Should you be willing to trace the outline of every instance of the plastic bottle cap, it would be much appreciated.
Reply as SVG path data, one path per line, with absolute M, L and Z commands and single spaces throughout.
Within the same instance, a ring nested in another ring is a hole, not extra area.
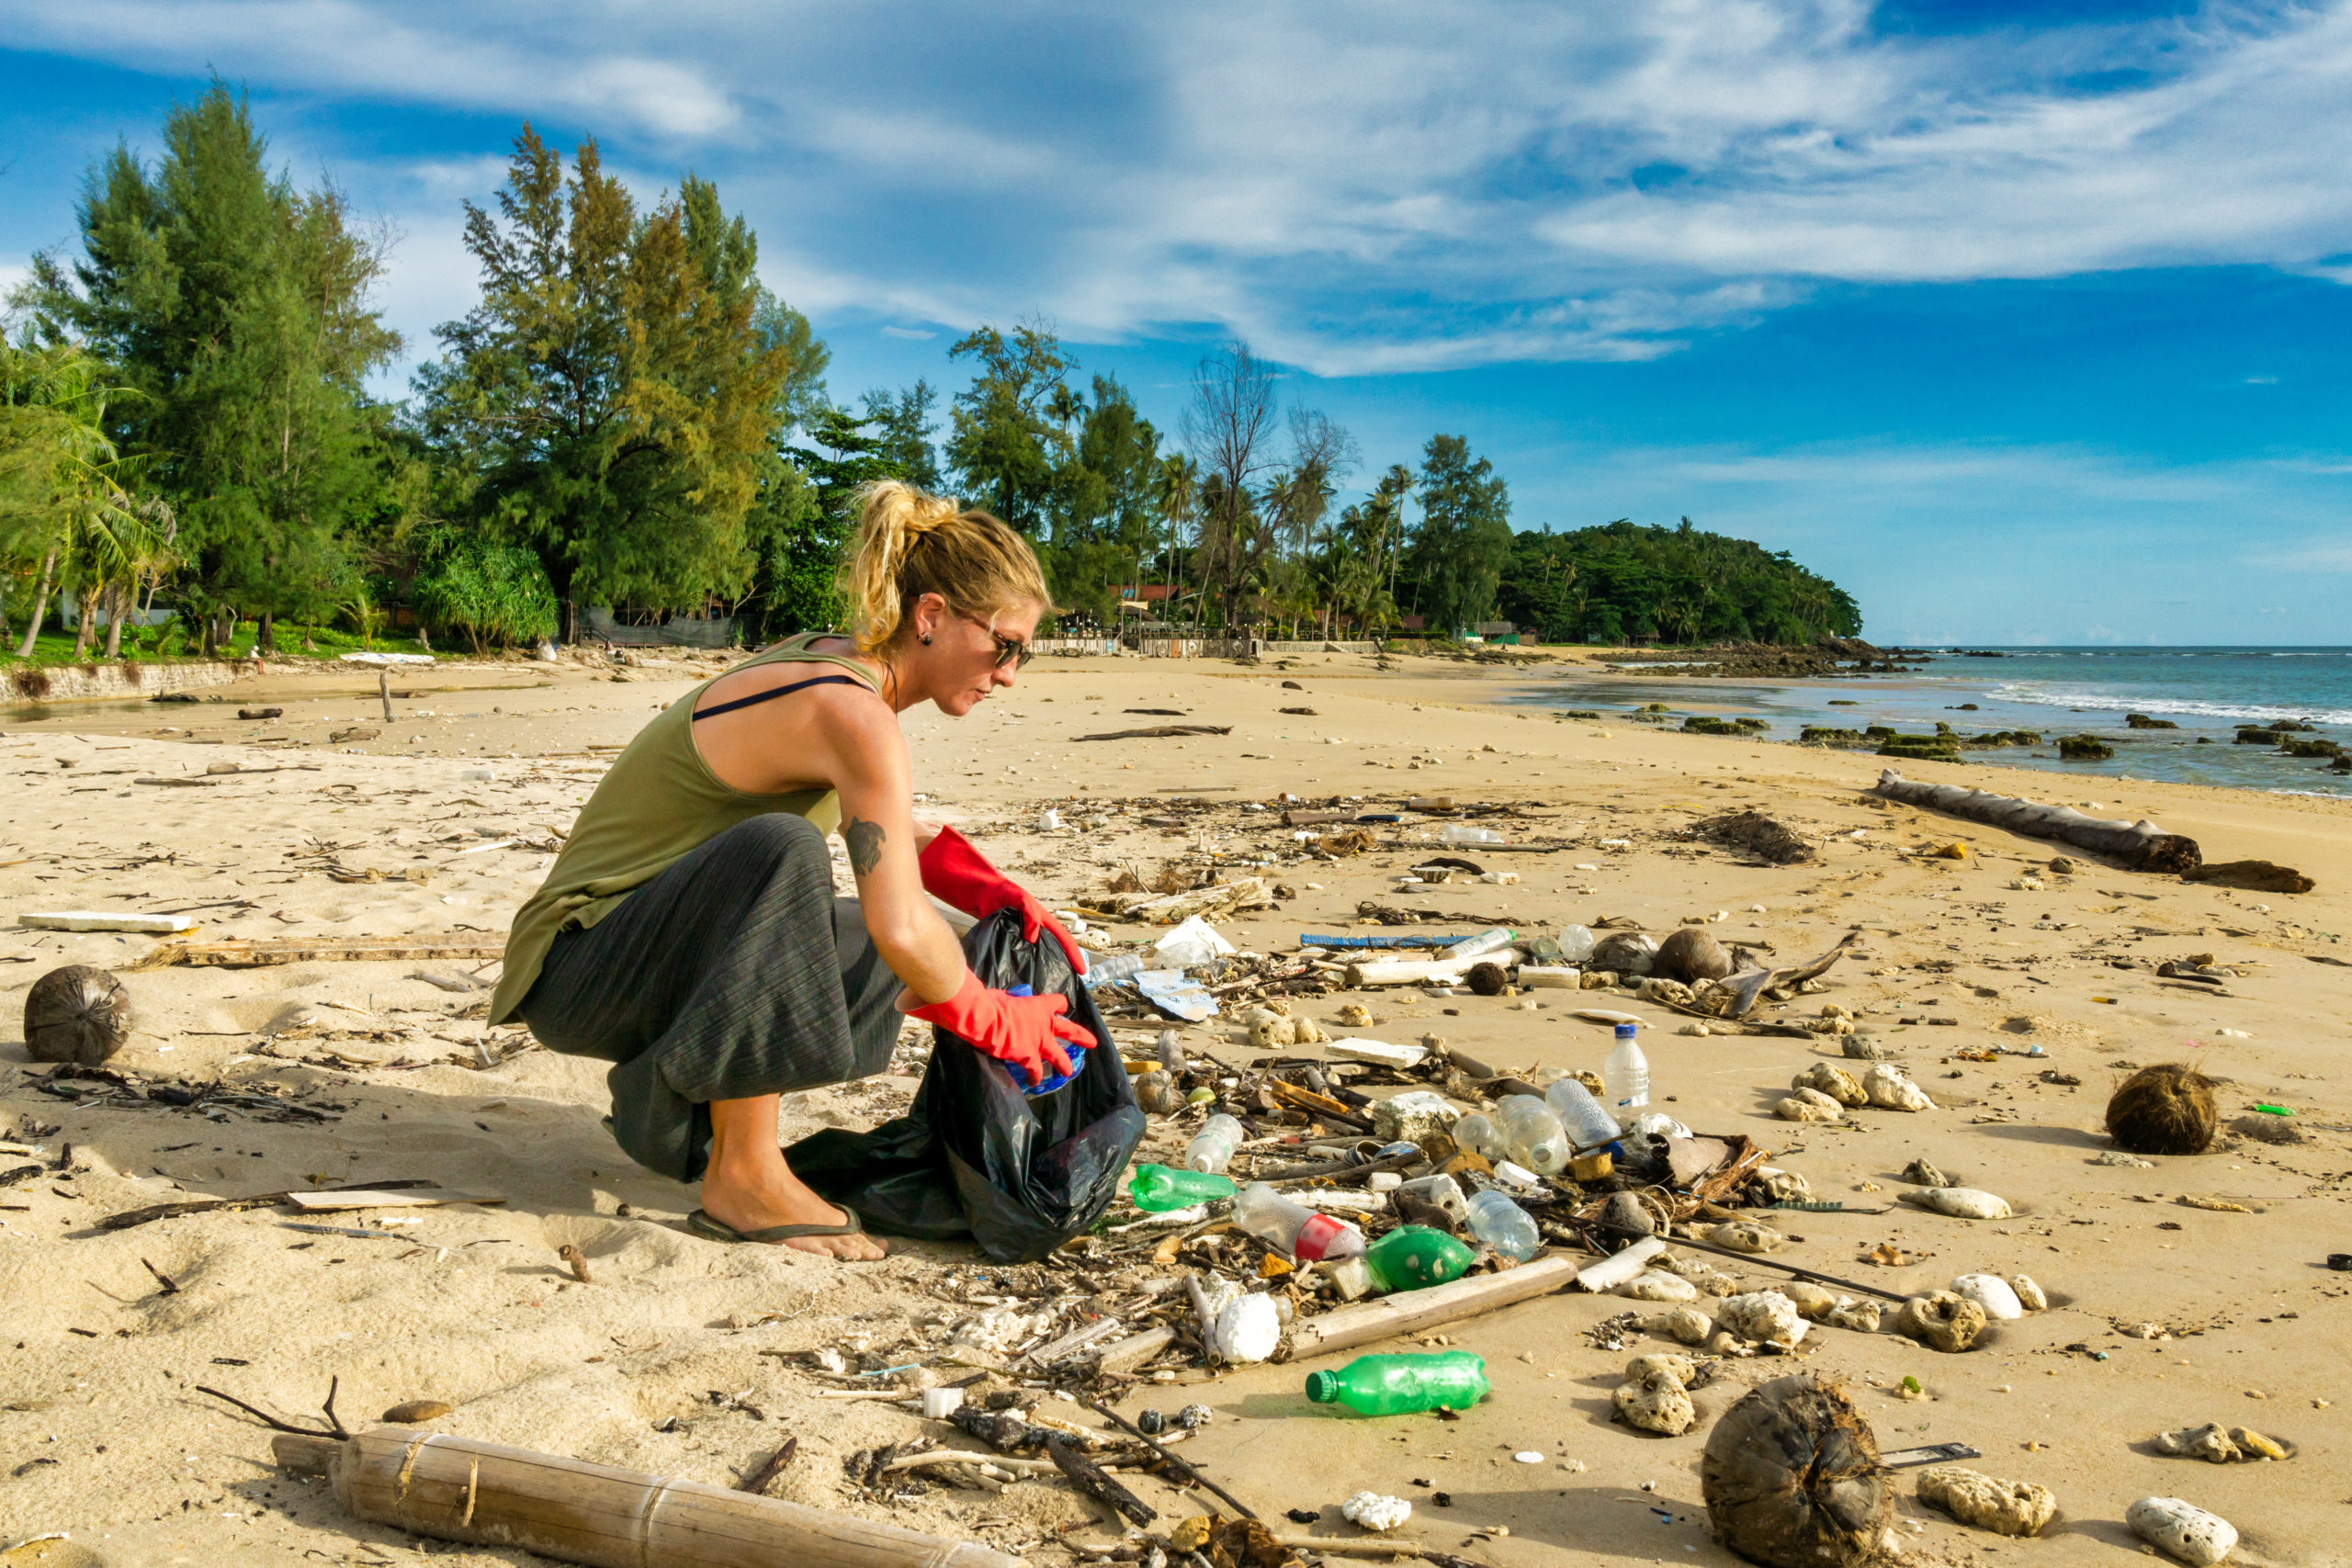
M 1341 1385 L 1339 1376 L 1334 1372 L 1327 1371 L 1317 1371 L 1307 1373 L 1305 1392 L 1312 1403 L 1332 1403 L 1338 1400 Z

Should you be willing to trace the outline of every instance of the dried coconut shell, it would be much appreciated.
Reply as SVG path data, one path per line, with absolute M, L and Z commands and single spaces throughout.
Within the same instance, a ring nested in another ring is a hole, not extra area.
M 2137 1071 L 2117 1089 L 2107 1106 L 2106 1126 L 2119 1147 L 2136 1154 L 2192 1155 L 2205 1152 L 2213 1142 L 2219 1113 L 2210 1079 L 2185 1064 L 2159 1064 Z
M 1896 1500 L 1869 1425 L 1844 1391 L 1808 1373 L 1769 1382 L 1750 1392 L 1718 1421 L 1706 1444 L 1702 1465 L 1702 1494 L 1714 1536 L 1729 1550 L 1764 1568 L 1857 1568 L 1876 1559 Z

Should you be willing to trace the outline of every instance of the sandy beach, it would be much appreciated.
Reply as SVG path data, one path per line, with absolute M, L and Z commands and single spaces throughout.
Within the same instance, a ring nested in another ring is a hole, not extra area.
M 1792 963 L 1859 931 L 1858 946 L 1789 1017 L 1839 1004 L 1938 1101 L 1934 1111 L 1795 1126 L 1771 1108 L 1837 1038 L 1684 1037 L 1668 1010 L 1613 992 L 1595 1000 L 1644 1016 L 1656 1105 L 1702 1134 L 1747 1134 L 1847 1212 L 1781 1214 L 1791 1260 L 1910 1294 L 1973 1270 L 2032 1275 L 2052 1303 L 1952 1357 L 1896 1335 L 1817 1329 L 1797 1360 L 1850 1388 L 1884 1448 L 1959 1441 L 1988 1474 L 2049 1486 L 2061 1511 L 2038 1540 L 1990 1536 L 1917 1503 L 1901 1472 L 1897 1532 L 1913 1563 L 2102 1563 L 2142 1550 L 2122 1516 L 2143 1495 L 2178 1495 L 2233 1522 L 2244 1563 L 2352 1562 L 2343 1476 L 2352 1472 L 2352 1279 L 2324 1261 L 2352 1246 L 2352 1106 L 2340 1072 L 2352 987 L 2352 802 L 1925 761 L 1903 773 L 2076 805 L 2197 838 L 2209 862 L 2264 858 L 2316 879 L 2308 895 L 2251 894 L 2099 865 L 2048 872 L 2058 847 L 1868 798 L 1878 758 L 1571 719 L 1509 701 L 1533 678 L 1516 665 L 1317 654 L 1267 665 L 1046 657 L 970 719 L 905 716 L 924 802 L 1058 908 L 1177 860 L 1268 876 L 1294 895 L 1220 924 L 1244 951 L 1292 952 L 1301 933 L 1352 931 L 1368 898 L 1434 908 L 1462 932 L 1501 919 L 1538 931 L 1624 916 L 1661 934 L 1693 918 Z M 159 938 L 16 930 L 0 931 L 10 1043 L 0 1045 L 0 1545 L 62 1530 L 109 1564 L 537 1563 L 530 1553 L 451 1545 L 345 1518 L 322 1483 L 279 1473 L 265 1429 L 197 1384 L 302 1419 L 328 1392 L 353 1427 L 405 1401 L 445 1401 L 437 1429 L 729 1486 L 798 1439 L 771 1494 L 1061 1562 L 1122 1537 L 1103 1510 L 1052 1477 L 990 1491 L 854 1486 L 842 1462 L 856 1451 L 951 1430 L 887 1399 L 848 1398 L 806 1358 L 905 1349 L 916 1382 L 966 1375 L 930 1352 L 978 1313 L 1083 1292 L 1110 1311 L 1139 1287 L 990 1264 L 968 1245 L 899 1242 L 879 1265 L 707 1243 L 682 1228 L 693 1192 L 629 1166 L 605 1132 L 603 1071 L 481 1022 L 492 962 L 476 958 L 131 970 Z M 0 909 L 189 913 L 197 939 L 452 935 L 495 945 L 613 752 L 721 660 L 633 652 L 626 662 L 473 664 L 399 675 L 389 724 L 370 676 L 268 674 L 187 704 L 95 705 L 7 719 Z M 1611 1423 L 1611 1393 L 1628 1358 L 1667 1341 L 1601 1350 L 1585 1332 L 1641 1302 L 1560 1293 L 1442 1329 L 1487 1361 L 1493 1397 L 1458 1419 L 1351 1417 L 1305 1401 L 1299 1362 L 1137 1384 L 1114 1408 L 1213 1409 L 1182 1452 L 1282 1528 L 1359 1540 L 1337 1504 L 1366 1487 L 1416 1502 L 1403 1537 L 1486 1564 L 1737 1562 L 1708 1535 L 1697 1467 L 1712 1419 L 1789 1359 L 1734 1360 L 1696 1398 L 1700 1424 L 1672 1439 Z M 111 1067 L 243 1090 L 226 1107 L 47 1092 L 16 1031 L 27 987 L 68 962 L 121 971 L 138 1031 Z M 1531 1077 L 1601 1066 L 1610 1031 L 1573 1017 L 1575 992 L 1437 998 L 1384 990 L 1303 999 L 1317 1019 L 1360 1003 L 1385 1041 L 1428 1035 Z M 1439 824 L 1408 819 L 1399 848 L 1317 861 L 1277 818 L 1285 795 L 1387 810 L 1418 795 L 1517 807 L 1506 831 L 1540 848 L 1487 857 L 1520 881 L 1394 890 Z M 2193 1060 L 2218 1080 L 2224 1128 L 2259 1103 L 2292 1108 L 2301 1143 L 2228 1135 L 2203 1156 L 2100 1165 L 2106 1098 L 2134 1066 Z M 99 1219 L 154 1203 L 416 1179 L 501 1202 L 309 1215 L 261 1206 L 98 1231 Z M 782 1135 L 876 1122 L 902 1109 L 916 1081 L 909 1032 L 899 1073 L 787 1100 Z M 1746 807 L 1780 818 L 1816 846 L 1813 864 L 1759 866 L 1692 837 L 1695 820 Z M 2218 1420 L 2293 1444 L 2290 1461 L 2222 1465 L 2156 1454 L 2156 1432 Z M 2010 1201 L 2016 1219 L 1973 1224 L 1897 1203 L 1916 1158 Z M 2200 953 L 2239 974 L 2219 990 L 2160 979 L 2152 963 Z M 1073 736 L 1171 722 L 1231 726 L 1224 735 L 1073 743 Z M 1238 1065 L 1255 1056 L 1222 1020 L 1184 1032 L 1187 1047 Z M 1128 1477 L 1166 1527 L 1204 1508 L 1148 1475 Z M 1144 1157 L 1180 1150 L 1199 1114 L 1155 1124 Z M 1171 828 L 1143 819 L 1178 795 L 1211 803 Z

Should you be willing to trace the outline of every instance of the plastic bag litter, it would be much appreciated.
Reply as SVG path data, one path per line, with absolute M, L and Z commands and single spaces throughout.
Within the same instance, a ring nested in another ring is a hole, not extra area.
M 1058 1090 L 1025 1097 L 1012 1070 L 942 1028 L 934 1028 L 932 1058 L 907 1113 L 867 1133 L 826 1128 L 784 1150 L 794 1171 L 822 1197 L 852 1204 L 872 1232 L 929 1239 L 971 1236 L 990 1258 L 1001 1262 L 1035 1261 L 1088 1227 L 1107 1209 L 1148 1124 L 1100 1012 L 1054 940 L 1023 941 L 1018 910 L 1003 910 L 977 924 L 963 941 L 967 960 L 986 986 L 1001 989 L 1026 984 L 1035 993 L 1069 998 L 1069 1015 L 1094 1032 L 1097 1042 L 1072 1079 Z
M 1199 916 L 1195 915 L 1188 918 L 1159 940 L 1154 949 L 1160 965 L 1174 967 L 1191 967 L 1212 963 L 1217 958 L 1234 955 L 1237 950 Z

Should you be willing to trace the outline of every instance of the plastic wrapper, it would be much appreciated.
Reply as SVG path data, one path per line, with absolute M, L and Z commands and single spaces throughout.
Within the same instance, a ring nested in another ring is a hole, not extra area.
M 1037 995 L 1061 994 L 1069 999 L 1069 1016 L 1093 1032 L 1097 1043 L 1069 1083 L 1052 1092 L 1025 1096 L 1012 1070 L 942 1028 L 935 1028 L 931 1061 L 907 1113 L 865 1133 L 824 1129 L 784 1150 L 795 1173 L 826 1199 L 853 1205 L 870 1232 L 927 1239 L 971 1236 L 990 1258 L 1001 1262 L 1035 1261 L 1092 1224 L 1111 1204 L 1147 1123 L 1099 1010 L 1054 940 L 1023 941 L 1018 910 L 1004 910 L 977 924 L 963 941 L 967 961 L 984 984 L 1001 990 L 1025 984 Z

